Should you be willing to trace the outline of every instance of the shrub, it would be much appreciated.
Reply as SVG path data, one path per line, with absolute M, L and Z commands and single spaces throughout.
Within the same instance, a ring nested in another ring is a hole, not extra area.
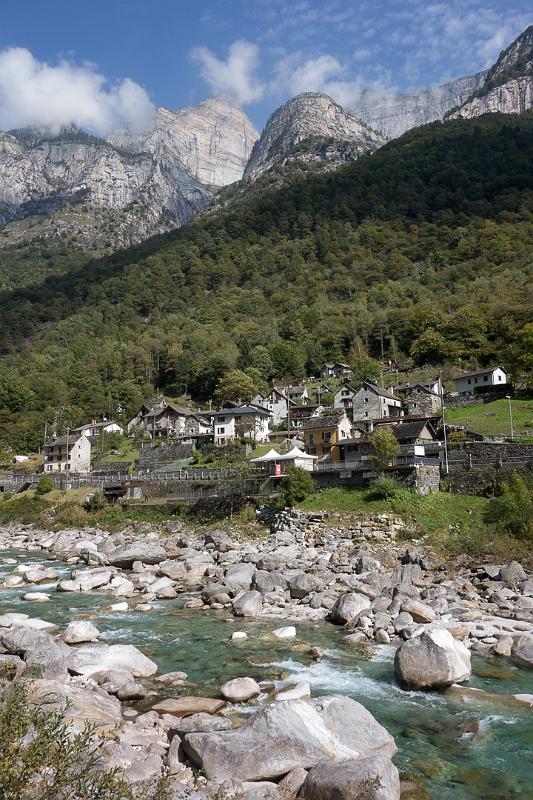
M 120 778 L 116 770 L 105 771 L 97 768 L 98 762 L 97 748 L 99 741 L 95 739 L 93 727 L 87 726 L 80 733 L 74 733 L 63 719 L 62 712 L 46 710 L 44 706 L 29 706 L 25 684 L 10 685 L 4 692 L 0 706 L 0 739 L 2 746 L 0 753 L 0 797 L 4 800 L 45 800 L 52 797 L 61 800 L 129 800 L 132 796 L 128 786 Z
M 48 493 L 54 489 L 54 483 L 51 477 L 47 476 L 42 476 L 39 480 L 36 487 L 36 493 L 39 495 L 44 495 Z
M 281 492 L 284 503 L 288 506 L 292 506 L 297 502 L 304 500 L 308 495 L 314 492 L 315 487 L 314 482 L 309 472 L 298 467 L 291 466 L 286 469 L 285 474 L 281 482 Z
M 378 477 L 371 482 L 368 494 L 370 499 L 385 499 L 397 496 L 400 491 L 400 488 L 395 478 L 381 473 Z
M 513 473 L 508 483 L 502 484 L 502 491 L 500 496 L 489 502 L 485 515 L 485 521 L 499 531 L 520 539 L 533 542 L 533 483 L 530 479 L 526 480 L 516 473 Z
M 106 507 L 107 503 L 105 497 L 101 491 L 97 491 L 90 495 L 84 504 L 85 509 L 89 511 L 97 511 L 101 510 Z

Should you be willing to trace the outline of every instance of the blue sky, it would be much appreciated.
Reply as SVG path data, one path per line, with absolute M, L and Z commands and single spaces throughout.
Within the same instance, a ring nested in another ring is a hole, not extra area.
M 273 109 L 290 96 L 304 90 L 325 90 L 349 107 L 363 88 L 406 92 L 480 70 L 494 61 L 500 50 L 533 21 L 530 0 L 432 0 L 351 0 L 293 0 L 202 0 L 183 2 L 176 0 L 92 0 L 86 3 L 73 0 L 21 0 L 2 9 L 0 33 L 0 129 L 21 124 L 64 122 L 71 113 L 73 121 L 99 131 L 125 120 L 144 119 L 150 103 L 175 108 L 194 104 L 212 94 L 227 93 L 243 104 L 252 120 L 260 129 Z

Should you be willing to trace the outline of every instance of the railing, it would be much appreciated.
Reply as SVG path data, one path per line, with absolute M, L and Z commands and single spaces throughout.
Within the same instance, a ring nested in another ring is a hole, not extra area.
M 327 470 L 338 471 L 361 470 L 376 471 L 376 464 L 370 459 L 358 459 L 354 460 L 333 462 L 324 462 L 316 466 L 317 471 Z M 398 457 L 391 462 L 391 467 L 408 467 L 421 465 L 438 466 L 440 462 L 437 456 L 434 457 L 414 455 L 410 456 L 406 455 Z

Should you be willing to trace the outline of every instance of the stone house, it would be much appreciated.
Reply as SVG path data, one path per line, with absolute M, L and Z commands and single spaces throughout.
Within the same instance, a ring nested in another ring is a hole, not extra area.
M 422 419 L 418 421 L 397 423 L 391 426 L 393 433 L 400 446 L 400 455 L 395 461 L 401 464 L 406 459 L 411 460 L 426 457 L 426 447 L 434 451 L 437 444 L 437 435 L 431 424 Z M 352 437 L 339 441 L 339 461 L 346 467 L 364 466 L 366 461 L 372 469 L 372 433 L 360 431 L 356 429 Z
M 163 406 L 158 405 L 145 414 L 142 422 L 142 426 L 147 434 L 153 439 L 174 438 L 182 435 L 185 429 L 185 421 L 191 414 L 190 410 L 176 405 L 166 400 Z
M 409 382 L 390 388 L 391 393 L 398 395 L 401 395 L 403 391 L 414 385 L 420 385 L 438 395 L 441 395 L 443 387 L 440 375 L 434 378 L 426 380 L 418 381 L 413 384 Z
M 356 390 L 347 384 L 343 384 L 334 395 L 334 408 L 340 409 L 344 409 L 351 412 L 353 405 L 353 399 L 356 394 Z
M 344 410 L 339 413 L 330 414 L 326 416 L 319 416 L 308 420 L 303 431 L 305 451 L 311 455 L 316 455 L 320 460 L 330 456 L 332 461 L 338 460 L 338 450 L 337 445 L 338 441 L 349 437 L 351 432 L 351 423 Z
M 459 395 L 472 395 L 481 391 L 489 387 L 500 387 L 503 389 L 507 386 L 508 378 L 507 373 L 501 366 L 497 366 L 462 374 L 454 379 L 456 391 Z
M 210 411 L 203 413 L 191 413 L 185 418 L 183 431 L 180 436 L 181 440 L 189 442 L 197 447 L 213 441 L 213 424 Z
M 401 398 L 384 389 L 371 381 L 365 381 L 353 397 L 353 419 L 354 423 L 375 420 L 400 417 L 403 414 Z
M 302 385 L 290 385 L 280 389 L 276 387 L 281 391 L 295 404 L 300 405 L 305 405 L 309 403 L 309 393 L 307 387 Z
M 223 446 L 231 441 L 243 439 L 250 439 L 256 442 L 269 442 L 269 424 L 272 417 L 272 411 L 259 406 L 249 405 L 222 409 L 210 413 L 213 420 L 213 436 L 215 445 Z
M 430 389 L 421 384 L 416 384 L 410 385 L 408 384 L 403 388 L 398 387 L 397 391 L 403 401 L 405 413 L 409 416 L 434 416 L 441 413 L 441 397 Z
M 321 378 L 348 378 L 353 375 L 353 371 L 349 365 L 341 362 L 337 362 L 333 363 L 325 363 L 322 367 L 320 372 Z
M 253 399 L 252 404 L 260 406 L 267 409 L 272 412 L 272 417 L 271 421 L 273 425 L 278 425 L 282 422 L 287 419 L 289 404 L 291 408 L 295 405 L 294 401 L 289 399 L 287 395 L 280 390 L 274 387 L 267 393 L 258 393 Z
M 72 431 L 69 435 L 52 437 L 44 446 L 44 462 L 43 469 L 45 473 L 60 472 L 68 471 L 73 474 L 89 474 L 91 466 L 91 443 L 88 437 L 78 431 Z
M 127 422 L 126 429 L 128 434 L 132 433 L 136 429 L 134 428 L 144 427 L 144 422 L 145 418 L 148 414 L 156 409 L 160 409 L 164 408 L 167 402 L 163 396 L 159 396 L 147 399 L 142 403 L 140 408 L 136 414 Z

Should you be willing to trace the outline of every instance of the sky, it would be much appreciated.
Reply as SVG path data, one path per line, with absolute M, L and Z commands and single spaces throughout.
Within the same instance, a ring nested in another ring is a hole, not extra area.
M 393 93 L 417 90 L 484 69 L 533 19 L 530 0 L 322 0 L 197 0 L 186 2 L 179 0 L 19 0 L 3 7 L 0 28 L 0 129 L 6 130 L 27 125 L 55 127 L 72 123 L 102 135 L 124 123 L 140 130 L 148 125 L 156 105 L 175 108 L 194 105 L 212 94 L 226 94 L 242 105 L 259 130 L 273 110 L 300 91 L 325 91 L 346 107 L 353 107 L 364 88 Z

